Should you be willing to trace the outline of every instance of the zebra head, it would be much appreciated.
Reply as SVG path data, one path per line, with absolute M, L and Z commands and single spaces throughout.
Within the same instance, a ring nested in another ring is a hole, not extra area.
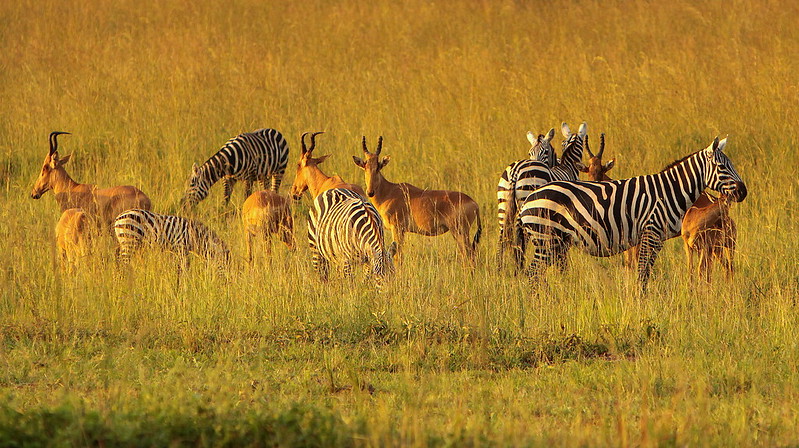
M 326 160 L 331 155 L 324 155 L 318 158 L 314 158 L 312 153 L 315 148 L 315 139 L 317 135 L 324 133 L 324 131 L 311 133 L 311 147 L 307 148 L 305 140 L 308 132 L 303 133 L 301 137 L 302 148 L 300 157 L 298 163 L 294 182 L 291 188 L 291 195 L 294 200 L 300 200 L 304 192 L 308 190 L 309 186 L 309 178 L 314 175 L 318 168 L 317 166 Z
M 551 140 L 553 139 L 555 132 L 553 127 L 546 135 L 539 134 L 537 137 L 532 131 L 528 131 L 527 137 L 532 146 L 529 151 L 530 160 L 531 159 L 546 163 L 550 168 L 557 164 L 557 159 L 555 151 L 551 145 Z
M 181 203 L 181 208 L 193 208 L 198 203 L 203 200 L 209 195 L 210 185 L 208 178 L 205 165 L 199 167 L 196 163 L 192 165 L 192 172 L 187 183 L 187 188 Z
M 735 169 L 732 162 L 723 151 L 727 142 L 726 138 L 720 141 L 717 136 L 713 143 L 705 149 L 701 151 L 707 165 L 705 173 L 705 180 L 707 187 L 729 197 L 733 201 L 738 202 L 743 201 L 747 195 L 747 190 L 746 186 Z

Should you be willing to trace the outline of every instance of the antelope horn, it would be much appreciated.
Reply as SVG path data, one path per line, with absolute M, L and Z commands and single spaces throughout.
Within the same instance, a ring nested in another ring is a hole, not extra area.
M 315 139 L 317 135 L 322 134 L 325 132 L 323 131 L 318 131 L 320 132 L 315 132 L 311 134 L 311 146 L 309 150 L 308 151 L 309 153 L 313 151 L 315 147 L 316 144 Z
M 601 158 L 603 154 L 605 146 L 605 134 L 603 133 L 601 133 L 600 138 L 600 151 L 599 149 L 598 157 Z
M 363 150 L 364 154 L 368 156 L 370 154 L 367 147 L 366 138 L 364 135 L 362 141 Z
M 67 132 L 55 131 L 50 134 L 49 138 L 50 144 L 50 150 L 49 155 L 53 156 L 52 155 L 57 152 L 58 143 L 57 142 L 57 136 L 62 134 L 66 134 L 68 135 L 71 133 Z
M 376 151 L 375 155 L 380 155 L 382 149 L 383 137 L 384 136 L 380 136 L 378 142 Z
M 301 154 L 303 154 L 307 153 L 307 145 L 306 147 L 305 137 L 307 136 L 308 132 L 304 132 L 301 137 L 301 141 L 302 145 Z
M 596 157 L 592 152 L 590 149 L 588 135 L 586 135 L 584 139 L 584 143 L 585 143 L 584 147 L 585 149 L 588 153 L 591 158 L 592 158 Z

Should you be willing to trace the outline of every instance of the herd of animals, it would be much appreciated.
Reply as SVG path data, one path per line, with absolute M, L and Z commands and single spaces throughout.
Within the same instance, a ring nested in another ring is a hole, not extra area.
M 731 277 L 737 229 L 729 213 L 729 203 L 743 201 L 748 189 L 723 150 L 727 142 L 716 138 L 709 146 L 672 163 L 659 173 L 616 181 L 607 176 L 616 161 L 603 162 L 605 139 L 602 133 L 598 153 L 591 152 L 586 123 L 574 134 L 565 122 L 560 126 L 564 139 L 560 158 L 551 144 L 556 130 L 540 135 L 529 132 L 530 157 L 510 164 L 502 174 L 497 188 L 499 231 L 497 266 L 502 269 L 506 250 L 511 249 L 517 272 L 524 269 L 526 246 L 532 246 L 533 252 L 526 273 L 534 287 L 550 265 L 566 268 L 568 248 L 575 246 L 592 255 L 604 257 L 625 252 L 625 265 L 636 267 L 641 288 L 645 290 L 652 266 L 666 239 L 682 235 L 690 269 L 694 270 L 694 256 L 698 253 L 700 273 L 710 281 L 711 261 L 717 257 Z M 363 137 L 363 157 L 353 156 L 353 163 L 364 171 L 365 190 L 336 176 L 327 176 L 319 167 L 330 155 L 315 157 L 316 139 L 322 132 L 312 132 L 308 148 L 305 133 L 301 137 L 301 151 L 289 196 L 298 201 L 307 190 L 314 201 L 308 217 L 308 237 L 313 265 L 322 280 L 327 280 L 331 263 L 350 276 L 354 265 L 364 263 L 366 273 L 380 289 L 383 280 L 394 272 L 394 256 L 400 264 L 406 231 L 432 237 L 450 232 L 456 241 L 460 255 L 474 268 L 482 229 L 479 205 L 468 195 L 455 191 L 422 189 L 407 183 L 393 183 L 382 175 L 391 157 L 381 156 L 383 137 L 371 153 Z M 103 189 L 74 181 L 64 168 L 70 158 L 58 153 L 58 136 L 67 132 L 51 132 L 49 151 L 30 196 L 36 200 L 51 189 L 63 213 L 56 227 L 56 242 L 62 267 L 77 264 L 98 237 L 112 231 L 117 241 L 117 261 L 126 264 L 141 246 L 154 246 L 177 254 L 179 273 L 188 267 L 190 252 L 216 262 L 222 275 L 230 268 L 230 249 L 212 229 L 194 219 L 153 212 L 150 198 L 135 186 L 120 186 Z M 220 179 L 224 185 L 224 201 L 228 204 L 237 181 L 244 181 L 247 198 L 241 208 L 248 260 L 252 263 L 255 238 L 267 241 L 275 235 L 292 251 L 296 246 L 290 199 L 277 193 L 288 164 L 289 148 L 282 134 L 275 129 L 261 129 L 232 138 L 201 166 L 194 165 L 180 209 L 182 215 L 190 212 Z M 384 229 L 392 232 L 393 244 L 386 245 Z M 253 182 L 259 182 L 262 190 L 252 193 Z M 580 171 L 588 175 L 588 182 L 577 179 Z M 587 165 L 582 162 L 584 148 L 589 156 Z M 706 188 L 720 193 L 719 198 L 708 194 Z

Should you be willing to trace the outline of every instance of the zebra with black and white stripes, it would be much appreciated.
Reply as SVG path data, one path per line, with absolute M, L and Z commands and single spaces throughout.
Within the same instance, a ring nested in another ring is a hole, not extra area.
M 314 269 L 318 272 L 323 282 L 328 279 L 330 262 L 341 266 L 346 277 L 352 276 L 353 263 L 371 263 L 370 275 L 374 277 L 378 290 L 382 285 L 383 279 L 393 273 L 392 253 L 385 250 L 384 228 L 382 219 L 374 206 L 357 193 L 349 189 L 335 188 L 321 192 L 314 200 L 310 213 L 308 235 Z
M 271 180 L 268 188 L 277 193 L 286 169 L 289 149 L 286 141 L 281 133 L 274 129 L 265 128 L 239 135 L 227 141 L 224 146 L 201 166 L 193 165 L 192 172 L 183 201 L 183 205 L 192 207 L 207 197 L 211 186 L 222 178 L 224 185 L 224 194 L 225 204 L 229 203 L 235 183 L 239 180 L 245 181 L 245 198 L 252 194 L 252 182 L 259 181 L 263 189 L 267 189 L 267 181 Z
M 722 152 L 727 139 L 719 141 L 717 137 L 711 145 L 669 165 L 660 173 L 606 182 L 575 181 L 550 183 L 531 194 L 521 208 L 519 218 L 525 234 L 535 246 L 535 253 L 528 270 L 531 285 L 535 287 L 546 268 L 553 264 L 565 267 L 567 250 L 573 245 L 594 256 L 611 256 L 641 243 L 638 265 L 638 277 L 641 289 L 645 290 L 654 262 L 666 239 L 679 235 L 685 213 L 706 188 L 721 192 L 738 203 L 746 197 L 747 189 L 727 155 Z
M 566 139 L 563 143 L 564 149 L 561 160 L 557 159 L 550 142 L 554 136 L 554 128 L 546 136 L 540 135 L 534 140 L 532 133 L 528 133 L 528 138 L 533 145 L 530 151 L 530 159 L 517 161 L 510 165 L 504 170 L 497 187 L 499 238 L 497 257 L 498 271 L 504 266 L 504 252 L 507 247 L 512 247 L 517 269 L 522 269 L 524 264 L 525 240 L 517 223 L 518 212 L 521 205 L 529 195 L 539 187 L 556 180 L 577 180 L 582 157 L 584 141 L 587 134 L 587 125 L 583 122 L 577 134 L 572 134 L 568 126 L 564 121 L 561 128 L 563 134 Z
M 194 253 L 202 257 L 216 262 L 221 276 L 226 273 L 230 263 L 230 252 L 227 245 L 216 233 L 200 222 L 177 216 L 160 214 L 140 209 L 131 209 L 122 213 L 115 219 L 113 227 L 118 244 L 117 258 L 120 263 L 128 264 L 133 253 L 145 245 L 154 246 L 176 253 L 180 259 L 178 270 L 179 274 L 189 266 L 189 252 Z

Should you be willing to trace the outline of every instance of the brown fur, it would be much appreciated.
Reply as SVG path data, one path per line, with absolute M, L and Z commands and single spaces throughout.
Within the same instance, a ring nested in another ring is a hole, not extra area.
M 134 208 L 149 210 L 151 206 L 150 199 L 138 188 L 131 186 L 118 186 L 101 189 L 89 184 L 81 184 L 73 180 L 64 168 L 72 155 L 60 158 L 56 146 L 51 146 L 51 152 L 44 160 L 41 172 L 32 189 L 31 194 L 32 199 L 39 199 L 46 191 L 53 190 L 56 200 L 60 207 L 62 212 L 72 208 L 81 208 L 87 214 L 100 217 L 100 224 L 106 228 L 110 228 L 114 220 L 121 212 Z
M 293 220 L 288 199 L 270 190 L 256 191 L 246 199 L 242 207 L 242 219 L 247 239 L 247 251 L 248 261 L 252 262 L 252 250 L 253 240 L 257 235 L 266 242 L 265 249 L 268 254 L 272 250 L 268 241 L 271 235 L 278 235 L 280 239 L 290 250 L 294 250 L 296 244 L 293 232 Z
M 316 132 L 311 135 L 311 148 L 307 149 L 304 139 L 307 134 L 307 132 L 302 135 L 302 149 L 300 158 L 298 162 L 294 183 L 291 188 L 291 195 L 295 200 L 299 200 L 305 191 L 309 191 L 313 200 L 321 193 L 329 189 L 340 188 L 348 189 L 354 191 L 365 198 L 366 196 L 363 190 L 360 186 L 348 183 L 338 176 L 328 176 L 319 169 L 318 165 L 324 162 L 331 155 L 325 155 L 318 158 L 312 158 L 312 152 L 315 147 L 315 136 L 324 132 Z
M 67 264 L 71 267 L 75 267 L 80 259 L 88 254 L 88 249 L 92 236 L 92 229 L 93 225 L 91 219 L 83 209 L 77 208 L 70 208 L 63 212 L 55 228 L 56 244 L 60 263 L 63 268 Z
M 732 280 L 734 273 L 734 255 L 737 233 L 736 225 L 729 215 L 729 206 L 728 197 L 722 196 L 713 202 L 708 195 L 704 193 L 686 213 L 683 219 L 682 228 L 682 235 L 687 260 L 690 272 L 694 273 L 694 253 L 699 254 L 699 275 L 707 281 L 711 282 L 711 263 L 714 258 L 718 259 L 726 270 L 727 279 Z
M 387 228 L 391 230 L 400 258 L 405 233 L 409 232 L 429 236 L 436 236 L 451 231 L 458 245 L 461 254 L 474 264 L 477 246 L 482 229 L 478 204 L 466 194 L 457 191 L 421 189 L 408 183 L 394 183 L 387 180 L 380 171 L 388 164 L 390 157 L 384 157 L 381 161 L 379 157 L 382 146 L 382 136 L 380 138 L 376 152 L 371 154 L 366 147 L 365 137 L 363 143 L 364 159 L 353 156 L 354 163 L 364 170 L 367 194 L 385 221 Z M 477 221 L 477 232 L 473 241 L 470 241 L 470 228 Z

